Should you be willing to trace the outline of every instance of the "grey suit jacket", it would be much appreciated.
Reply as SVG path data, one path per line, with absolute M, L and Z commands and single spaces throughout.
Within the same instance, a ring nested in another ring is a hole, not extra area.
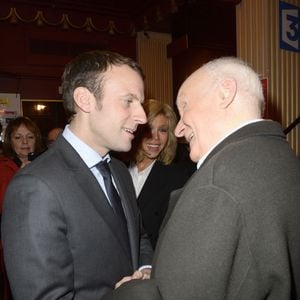
M 181 191 L 176 192 L 170 202 L 169 209 L 164 221 L 154 256 L 152 278 L 148 284 L 143 281 L 143 290 L 139 289 L 140 295 L 135 297 L 137 282 L 126 284 L 120 290 L 107 295 L 104 299 L 140 300 L 144 299 L 187 300 L 201 299 L 206 300 L 259 300 L 264 299 L 281 300 L 300 299 L 300 165 L 299 160 L 289 146 L 279 124 L 271 121 L 262 121 L 245 126 L 228 137 L 213 150 L 200 169 L 196 171 Z
M 69 299 L 100 299 L 105 293 L 113 288 L 115 283 L 124 276 L 129 275 L 141 265 L 146 264 L 151 264 L 152 252 L 149 240 L 145 234 L 140 235 L 140 218 L 136 203 L 135 193 L 131 178 L 125 165 L 112 157 L 111 170 L 122 200 L 127 219 L 130 244 L 129 252 L 114 214 L 101 188 L 94 176 L 76 152 L 63 137 L 60 137 L 52 148 L 47 151 L 15 176 L 8 188 L 5 199 L 2 228 L 5 262 L 14 300 Z

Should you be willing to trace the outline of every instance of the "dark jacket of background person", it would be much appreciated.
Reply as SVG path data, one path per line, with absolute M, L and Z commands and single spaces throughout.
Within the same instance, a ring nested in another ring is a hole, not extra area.
M 5 257 L 9 278 L 13 279 L 16 299 L 41 299 L 49 286 L 49 282 L 57 287 L 51 296 L 52 300 L 62 295 L 71 299 L 95 299 L 113 287 L 110 282 L 117 282 L 120 277 L 131 273 L 142 264 L 151 264 L 152 253 L 148 247 L 148 239 L 142 239 L 139 245 L 139 214 L 137 210 L 135 193 L 132 185 L 128 184 L 131 179 L 126 167 L 115 159 L 111 162 L 112 170 L 120 195 L 127 200 L 125 209 L 128 214 L 128 225 L 131 244 L 131 258 L 123 249 L 121 233 L 114 221 L 113 213 L 108 204 L 105 196 L 96 179 L 77 153 L 66 141 L 63 137 L 59 137 L 54 145 L 42 155 L 15 176 L 13 183 L 8 189 L 7 195 L 6 212 L 3 219 L 4 227 L 3 237 L 6 248 Z M 20 248 L 26 249 L 27 241 L 33 236 L 41 233 L 41 228 L 45 237 L 40 239 L 42 244 L 35 249 L 31 247 L 29 252 L 23 251 L 17 255 L 11 256 L 11 251 L 19 251 L 11 245 L 17 238 Z M 27 272 L 40 283 L 38 289 L 33 296 L 29 283 L 34 284 L 32 280 L 28 282 L 18 270 L 25 267 Z M 25 231 L 28 226 L 21 226 L 27 222 L 34 222 L 30 228 L 35 229 L 30 232 Z M 32 259 L 40 255 L 42 250 L 43 255 L 50 263 L 40 260 Z M 14 218 L 19 218 L 23 221 L 16 226 Z M 20 206 L 21 210 L 16 210 L 11 214 L 13 206 Z M 70 274 L 74 280 L 69 282 Z M 28 219 L 30 213 L 34 218 Z M 30 211 L 24 208 L 29 205 Z M 57 231 L 62 233 L 57 236 Z
M 182 187 L 188 179 L 190 177 L 189 170 L 181 165 L 174 164 L 166 165 L 162 164 L 160 161 L 156 161 L 153 166 L 147 179 L 137 199 L 140 210 L 143 217 L 143 221 L 144 227 L 148 234 L 153 247 L 155 248 L 159 233 L 159 229 L 167 210 L 171 192 Z

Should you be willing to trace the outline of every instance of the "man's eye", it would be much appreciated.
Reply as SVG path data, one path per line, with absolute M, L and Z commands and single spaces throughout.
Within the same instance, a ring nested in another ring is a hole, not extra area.
M 131 98 L 129 99 L 125 99 L 125 102 L 128 104 L 132 103 L 133 101 Z

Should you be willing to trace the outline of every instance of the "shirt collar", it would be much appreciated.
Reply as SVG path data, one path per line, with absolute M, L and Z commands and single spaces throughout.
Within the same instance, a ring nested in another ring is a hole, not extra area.
M 101 161 L 107 159 L 109 163 L 111 161 L 110 156 L 111 155 L 107 154 L 103 157 L 102 157 L 94 150 L 80 139 L 70 130 L 69 125 L 66 125 L 66 126 L 62 134 L 64 137 L 71 145 L 80 156 L 88 167 L 91 168 L 93 167 Z

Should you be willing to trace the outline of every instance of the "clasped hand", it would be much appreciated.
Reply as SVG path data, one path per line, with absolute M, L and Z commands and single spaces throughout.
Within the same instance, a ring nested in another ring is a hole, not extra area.
M 122 284 L 132 280 L 139 280 L 150 279 L 151 272 L 151 268 L 146 268 L 140 271 L 139 270 L 134 272 L 131 276 L 126 276 L 121 279 L 117 284 L 116 282 L 115 289 L 121 286 Z

